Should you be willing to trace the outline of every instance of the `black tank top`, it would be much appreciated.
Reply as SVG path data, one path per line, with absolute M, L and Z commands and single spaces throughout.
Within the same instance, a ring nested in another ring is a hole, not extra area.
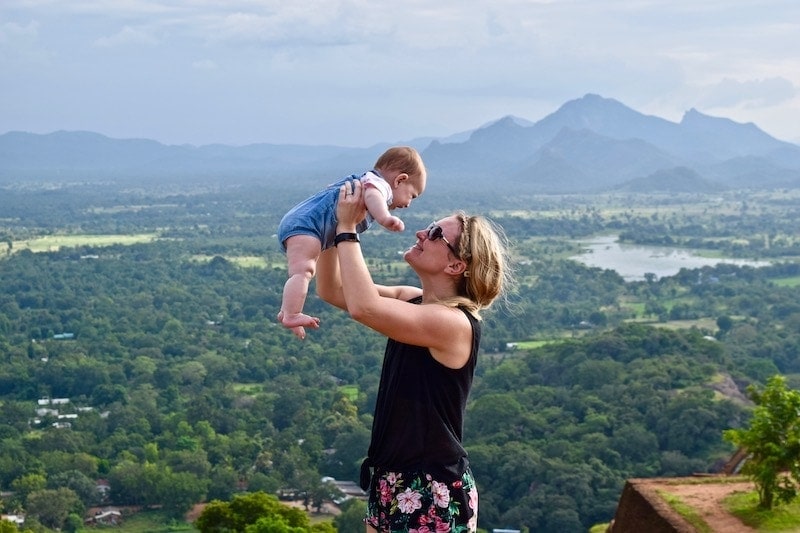
M 371 441 L 364 467 L 369 466 L 391 471 L 424 471 L 445 482 L 451 482 L 461 478 L 468 464 L 466 452 L 462 445 L 463 419 L 476 365 L 481 333 L 481 323 L 471 314 L 462 308 L 472 327 L 473 339 L 470 355 L 466 364 L 460 369 L 450 369 L 436 361 L 427 348 L 401 343 L 389 338 L 387 343 L 374 415 Z M 366 473 L 362 467 L 362 485 Z M 421 297 L 411 301 L 420 304 Z

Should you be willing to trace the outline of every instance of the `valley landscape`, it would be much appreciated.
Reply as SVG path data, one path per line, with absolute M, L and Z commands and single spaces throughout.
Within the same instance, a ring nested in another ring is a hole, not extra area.
M 273 233 L 285 209 L 323 184 L 368 168 L 387 143 L 365 148 L 325 146 L 168 146 L 149 140 L 113 139 L 89 132 L 57 132 L 45 135 L 11 132 L 0 135 L 0 480 L 3 512 L 25 511 L 36 528 L 76 530 L 88 508 L 100 505 L 135 506 L 192 531 L 184 516 L 199 501 L 226 500 L 243 491 L 300 491 L 313 506 L 341 498 L 324 477 L 353 481 L 367 447 L 384 341 L 312 296 L 307 304 L 323 323 L 301 343 L 275 322 L 286 266 Z M 770 137 L 756 127 L 689 111 L 679 124 L 643 115 L 612 99 L 587 94 L 535 123 L 511 117 L 444 139 L 412 139 L 429 167 L 429 190 L 400 215 L 408 228 L 419 228 L 457 208 L 487 215 L 502 225 L 514 248 L 517 286 L 507 301 L 488 312 L 478 374 L 467 415 L 466 442 L 481 493 L 480 527 L 545 532 L 583 531 L 612 519 L 626 479 L 716 473 L 733 452 L 721 432 L 746 423 L 751 405 L 743 391 L 779 373 L 800 389 L 800 147 Z M 378 283 L 410 283 L 414 279 L 399 254 L 414 243 L 412 231 L 396 234 L 374 228 L 361 237 L 371 270 Z M 612 263 L 592 261 L 615 245 L 665 255 L 628 275 Z M 355 532 L 361 502 L 348 500 L 330 526 Z M 703 266 L 682 267 L 675 249 L 705 261 Z M 96 491 L 98 478 L 110 483 L 103 501 Z M 63 405 L 42 407 L 42 399 L 64 399 Z M 587 248 L 599 238 L 603 244 L 589 258 Z

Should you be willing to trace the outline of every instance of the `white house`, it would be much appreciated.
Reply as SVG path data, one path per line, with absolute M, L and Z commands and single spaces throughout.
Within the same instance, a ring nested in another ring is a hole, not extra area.
M 1 520 L 5 520 L 14 523 L 19 527 L 24 525 L 25 519 L 24 515 L 10 514 L 2 514 L 0 517 Z

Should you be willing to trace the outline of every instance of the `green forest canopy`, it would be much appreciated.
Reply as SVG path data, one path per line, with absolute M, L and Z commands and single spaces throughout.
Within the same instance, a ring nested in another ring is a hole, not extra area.
M 29 241 L 40 235 L 159 234 L 156 240 L 131 244 L 85 242 L 38 254 L 11 244 L 0 266 L 0 487 L 15 494 L 2 502 L 9 509 L 37 503 L 43 490 L 70 489 L 85 507 L 97 503 L 96 478 L 110 480 L 110 500 L 118 504 L 161 505 L 178 517 L 194 502 L 206 499 L 228 500 L 238 491 L 315 490 L 322 476 L 354 480 L 367 446 L 384 340 L 311 297 L 308 310 L 322 318 L 322 327 L 300 343 L 274 321 L 286 275 L 272 234 L 286 199 L 249 190 L 129 198 L 119 190 L 113 198 L 75 189 L 0 196 L 7 243 Z M 580 530 L 611 518 L 625 478 L 710 472 L 732 452 L 721 433 L 746 421 L 749 407 L 736 391 L 780 373 L 797 385 L 800 319 L 799 278 L 795 207 L 749 200 L 747 211 L 728 209 L 724 219 L 712 201 L 708 213 L 673 199 L 641 198 L 649 207 L 611 210 L 612 197 L 587 206 L 581 198 L 530 199 L 531 210 L 493 210 L 515 246 L 519 286 L 509 303 L 487 313 L 483 353 L 467 416 L 466 442 L 481 492 L 481 528 L 512 527 L 548 532 Z M 658 241 L 707 247 L 727 254 L 776 258 L 775 266 L 758 269 L 726 265 L 628 284 L 613 272 L 587 268 L 564 258 L 575 252 L 573 238 L 613 230 L 631 242 Z M 415 280 L 396 253 L 409 245 L 409 236 L 371 230 L 363 242 L 375 279 L 385 283 L 409 283 Z M 408 227 L 423 227 L 433 215 L 421 198 L 419 213 L 405 216 Z M 41 398 L 66 398 L 66 405 L 39 406 Z M 243 266 L 238 257 L 264 257 L 256 266 Z M 537 341 L 534 349 L 519 349 L 521 341 Z M 143 208 L 111 209 L 126 202 Z

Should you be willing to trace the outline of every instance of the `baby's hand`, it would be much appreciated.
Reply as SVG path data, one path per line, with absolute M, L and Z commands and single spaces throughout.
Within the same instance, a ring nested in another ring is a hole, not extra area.
M 391 231 L 400 232 L 404 230 L 404 223 L 399 217 L 393 216 L 389 216 L 384 220 L 379 222 L 382 226 Z

